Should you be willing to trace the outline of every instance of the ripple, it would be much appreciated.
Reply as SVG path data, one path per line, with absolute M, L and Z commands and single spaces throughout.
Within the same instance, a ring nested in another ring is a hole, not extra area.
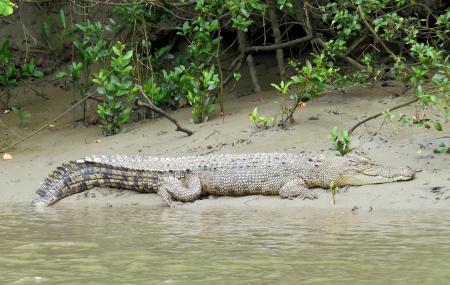
M 40 213 L 14 208 L 2 208 L 0 212 L 0 284 L 83 284 L 215 284 L 351 284 L 446 284 L 450 276 L 450 212 L 438 211 L 391 211 L 367 215 L 355 215 L 334 210 L 296 211 L 277 209 L 252 211 L 235 209 L 204 209 L 200 210 L 155 208 L 111 209 L 56 209 Z

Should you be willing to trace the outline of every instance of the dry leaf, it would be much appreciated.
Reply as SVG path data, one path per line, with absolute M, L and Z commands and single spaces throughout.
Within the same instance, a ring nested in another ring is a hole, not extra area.
M 4 153 L 3 156 L 3 160 L 11 160 L 12 158 L 12 156 L 10 154 L 6 153 Z
M 50 128 L 54 128 L 56 126 L 54 124 L 50 124 L 48 125 Z
M 94 142 L 97 143 L 101 143 L 101 141 L 102 140 L 98 139 Z

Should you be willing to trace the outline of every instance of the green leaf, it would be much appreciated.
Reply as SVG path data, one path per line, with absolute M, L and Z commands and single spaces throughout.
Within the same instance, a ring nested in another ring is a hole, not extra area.
M 0 15 L 3 16 L 8 16 L 12 14 L 13 12 L 13 8 L 14 4 L 11 1 L 7 0 L 0 0 Z
M 56 78 L 63 78 L 68 76 L 68 73 L 67 72 L 61 71 L 62 72 L 58 72 L 56 75 Z
M 118 77 L 115 75 L 111 75 L 110 80 L 110 84 L 118 85 L 120 81 Z
M 92 82 L 96 84 L 100 84 L 98 85 L 102 84 L 100 80 L 98 78 L 94 78 L 93 80 L 92 78 Z
M 116 54 L 118 56 L 122 55 L 121 54 L 121 50 L 116 46 L 113 46 L 112 49 L 115 55 Z
M 44 76 L 44 73 L 42 71 L 36 70 L 32 73 L 32 75 L 33 77 L 40 78 Z
M 59 16 L 60 16 L 60 20 L 62 24 L 64 29 L 66 29 L 66 20 L 65 15 L 63 9 L 60 9 Z
M 442 129 L 443 131 L 442 126 L 440 122 L 435 121 L 434 124 L 435 129 L 438 131 L 442 131 Z
M 254 107 L 254 108 L 250 114 L 250 119 L 253 121 L 255 121 L 256 117 L 257 117 L 258 107 Z
M 103 95 L 106 94 L 106 91 L 104 87 L 98 87 L 97 90 L 98 93 Z
M 280 92 L 282 91 L 282 87 L 274 83 L 271 83 L 270 85 Z
M 124 57 L 125 60 L 129 60 L 132 56 L 133 54 L 133 50 L 132 52 L 131 50 L 127 52 Z
M 87 30 L 87 28 L 83 25 L 78 23 L 74 25 L 76 26 L 75 27 L 79 30 L 83 32 L 86 32 Z
M 337 135 L 338 129 L 337 127 L 334 127 L 328 137 L 329 137 L 330 140 L 335 141 L 337 139 Z

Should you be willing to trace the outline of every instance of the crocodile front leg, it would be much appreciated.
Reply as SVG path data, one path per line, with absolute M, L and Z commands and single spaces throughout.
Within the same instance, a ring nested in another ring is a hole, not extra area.
M 307 188 L 304 181 L 300 179 L 292 179 L 283 185 L 279 191 L 279 196 L 284 199 L 292 199 L 296 197 L 300 197 L 304 199 L 310 199 L 312 200 L 318 198 L 317 194 L 311 189 Z
M 183 185 L 181 181 L 173 177 L 167 177 L 163 178 L 161 184 L 159 188 L 158 194 L 162 197 L 163 200 L 167 202 L 170 207 L 174 207 L 177 203 L 174 201 L 187 202 L 192 202 L 199 198 L 201 194 L 201 181 L 198 176 L 192 175 L 187 180 L 187 187 Z

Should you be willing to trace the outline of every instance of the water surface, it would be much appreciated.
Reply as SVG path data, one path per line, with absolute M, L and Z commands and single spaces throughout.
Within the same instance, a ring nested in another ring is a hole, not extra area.
M 264 210 L 246 209 L 197 209 L 189 207 L 171 209 L 165 208 L 90 208 L 65 209 L 50 208 L 43 212 L 37 212 L 29 209 L 6 207 L 0 208 L 0 284 L 231 284 L 450 284 L 450 211 L 384 211 L 354 214 L 341 210 L 268 209 Z

